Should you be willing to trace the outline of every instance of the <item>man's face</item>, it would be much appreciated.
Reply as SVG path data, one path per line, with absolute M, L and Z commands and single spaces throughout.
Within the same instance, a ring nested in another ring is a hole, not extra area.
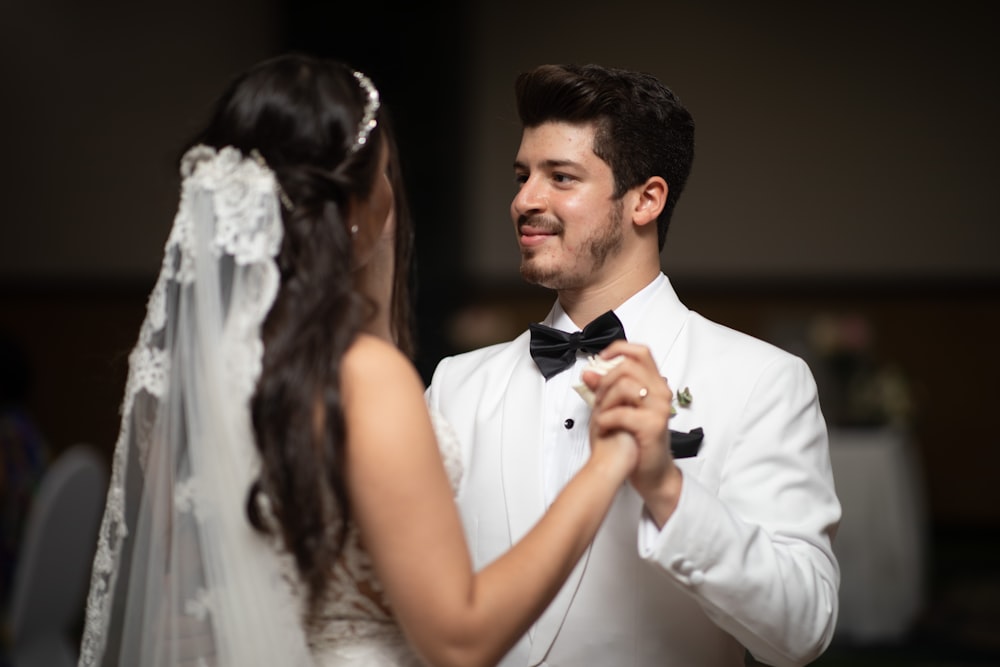
M 614 182 L 610 166 L 594 154 L 592 149 L 595 129 L 591 124 L 579 125 L 549 121 L 535 128 L 525 128 L 514 165 L 515 180 L 518 187 L 510 208 L 521 253 L 520 272 L 526 281 L 556 290 L 578 290 L 600 283 L 614 267 L 623 244 L 622 201 L 613 199 Z

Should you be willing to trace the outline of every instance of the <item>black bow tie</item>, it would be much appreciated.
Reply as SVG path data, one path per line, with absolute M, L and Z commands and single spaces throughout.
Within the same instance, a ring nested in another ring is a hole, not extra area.
M 608 311 L 587 325 L 582 332 L 568 333 L 540 324 L 531 323 L 529 327 L 531 333 L 530 350 L 531 355 L 546 380 L 575 364 L 577 350 L 596 355 L 616 339 L 626 339 L 622 324 L 613 311 Z

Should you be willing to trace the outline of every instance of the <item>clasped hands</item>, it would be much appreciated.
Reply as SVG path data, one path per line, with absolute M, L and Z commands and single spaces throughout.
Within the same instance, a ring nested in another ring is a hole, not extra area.
M 662 526 L 676 508 L 683 479 L 671 453 L 669 424 L 673 393 L 666 379 L 662 377 L 647 347 L 619 340 L 608 346 L 600 355 L 602 360 L 620 359 L 603 374 L 587 370 L 582 375 L 582 381 L 593 393 L 594 404 L 590 424 L 591 447 L 607 446 L 610 439 L 620 446 L 622 437 L 629 438 L 639 454 L 628 480 L 643 499 L 650 514 L 657 525 Z

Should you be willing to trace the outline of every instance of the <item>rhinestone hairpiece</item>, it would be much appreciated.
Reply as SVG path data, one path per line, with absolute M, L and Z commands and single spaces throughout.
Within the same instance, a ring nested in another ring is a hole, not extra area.
M 378 90 L 367 76 L 358 71 L 353 71 L 353 75 L 367 95 L 367 99 L 363 116 L 359 127 L 357 136 L 350 150 L 351 153 L 357 152 L 360 148 L 366 144 L 371 132 L 377 125 L 377 121 L 375 117 L 380 107 L 380 98 Z

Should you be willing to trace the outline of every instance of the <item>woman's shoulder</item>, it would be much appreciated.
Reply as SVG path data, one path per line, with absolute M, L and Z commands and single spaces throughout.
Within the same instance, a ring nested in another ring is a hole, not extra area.
M 380 384 L 384 387 L 397 385 L 400 381 L 409 380 L 419 382 L 419 378 L 411 361 L 393 344 L 372 334 L 361 333 L 345 352 L 342 363 L 342 379 L 346 385 L 366 384 Z
M 410 365 L 409 361 L 401 351 L 393 344 L 377 336 L 366 333 L 360 333 L 346 350 L 344 357 L 344 365 L 371 364 L 384 364 L 388 366 L 399 365 Z
M 355 452 L 355 461 L 360 460 L 358 452 L 366 452 L 365 458 L 376 462 L 383 456 L 398 456 L 401 445 L 412 452 L 420 452 L 412 443 L 424 433 L 427 442 L 433 445 L 433 431 L 424 398 L 423 382 L 410 360 L 390 342 L 368 335 L 360 335 L 345 352 L 342 363 L 340 384 L 351 449 Z

